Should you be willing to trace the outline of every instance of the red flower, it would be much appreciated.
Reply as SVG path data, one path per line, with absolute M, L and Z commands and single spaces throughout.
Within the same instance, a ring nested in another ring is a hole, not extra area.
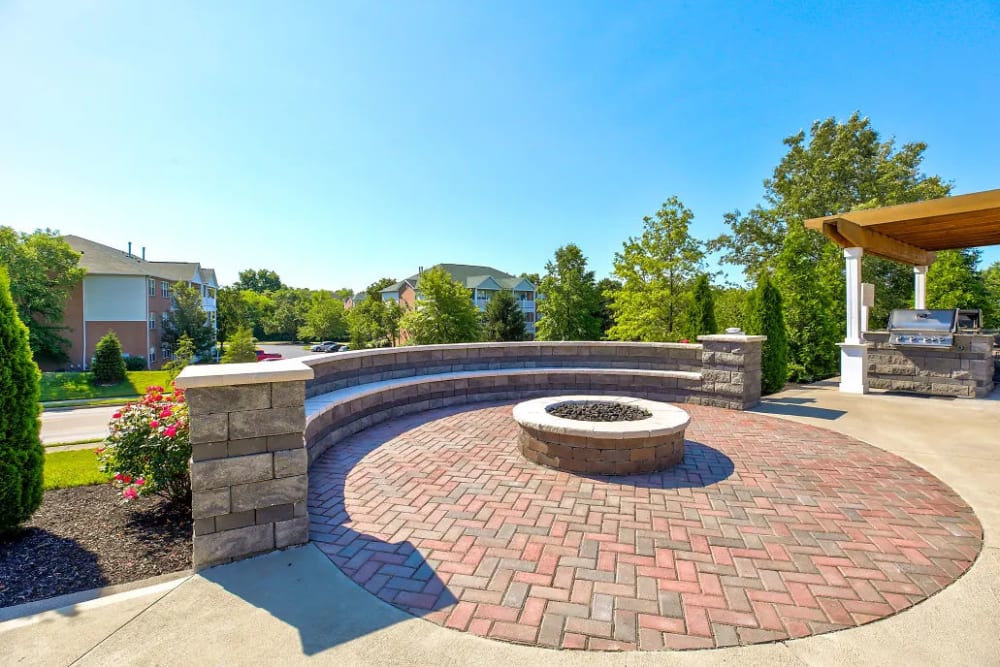
M 177 429 L 175 425 L 171 425 L 164 430 L 164 435 L 168 437 L 172 438 L 176 436 Z
M 117 419 L 121 418 L 122 414 L 119 410 L 118 412 L 115 412 L 112 416 L 113 419 Z
M 132 487 L 126 487 L 122 493 L 123 497 L 129 500 L 135 499 L 138 495 L 136 490 Z
M 131 475 L 125 474 L 120 476 L 120 481 L 126 484 L 127 484 L 131 483 L 132 479 Z
M 155 429 L 159 427 L 160 425 L 159 421 L 153 419 L 150 423 L 150 427 Z
M 168 417 L 172 415 L 172 409 L 169 407 L 165 407 L 160 413 L 160 418 L 164 418 Z
M 114 475 L 114 479 L 118 481 L 122 481 L 124 476 L 123 475 L 122 473 L 117 473 Z

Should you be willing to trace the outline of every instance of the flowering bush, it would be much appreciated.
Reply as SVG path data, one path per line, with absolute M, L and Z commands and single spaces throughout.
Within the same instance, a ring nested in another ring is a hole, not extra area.
M 113 473 L 113 483 L 122 490 L 123 499 L 131 500 L 139 496 L 155 493 L 165 496 L 174 502 L 185 503 L 190 501 L 189 459 L 191 455 L 188 409 L 182 389 L 173 388 L 173 394 L 167 394 L 163 387 L 150 386 L 141 400 L 127 405 L 113 414 L 109 427 L 110 433 L 97 451 L 101 471 Z

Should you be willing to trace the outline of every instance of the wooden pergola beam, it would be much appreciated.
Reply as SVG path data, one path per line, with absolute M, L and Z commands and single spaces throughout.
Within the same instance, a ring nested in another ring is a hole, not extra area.
M 887 259 L 915 266 L 928 266 L 933 263 L 936 257 L 935 253 L 902 242 L 874 231 L 865 228 L 846 220 L 837 218 L 823 221 L 822 230 L 825 235 L 843 248 L 856 247 L 861 247 L 867 252 Z

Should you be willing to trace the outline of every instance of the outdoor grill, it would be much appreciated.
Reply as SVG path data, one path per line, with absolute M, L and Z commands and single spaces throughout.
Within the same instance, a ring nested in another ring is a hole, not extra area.
M 942 348 L 950 348 L 954 343 L 954 336 L 958 322 L 958 309 L 897 309 L 892 311 L 888 322 L 889 343 L 894 345 Z

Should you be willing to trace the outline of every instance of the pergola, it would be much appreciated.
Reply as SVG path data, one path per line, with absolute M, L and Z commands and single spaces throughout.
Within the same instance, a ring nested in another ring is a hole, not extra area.
M 915 277 L 915 308 L 926 308 L 926 276 L 928 267 L 935 261 L 935 251 L 1000 244 L 1000 189 L 894 206 L 850 212 L 806 220 L 806 227 L 823 233 L 843 248 L 846 265 L 846 290 L 847 328 L 845 341 L 841 345 L 841 392 L 867 393 L 867 346 L 862 337 L 862 299 L 861 260 L 865 252 L 913 266 Z

